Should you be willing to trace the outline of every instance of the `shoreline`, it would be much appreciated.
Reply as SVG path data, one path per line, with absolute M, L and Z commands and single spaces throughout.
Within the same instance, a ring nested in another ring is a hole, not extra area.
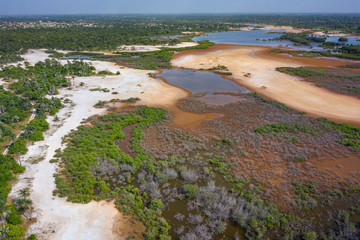
M 119 239 L 118 233 L 114 231 L 114 224 L 119 222 L 122 218 L 112 202 L 91 202 L 87 204 L 76 204 L 68 202 L 63 198 L 52 196 L 52 191 L 56 189 L 53 174 L 57 172 L 57 165 L 48 163 L 57 148 L 62 147 L 61 140 L 67 133 L 81 125 L 82 120 L 96 114 L 102 115 L 107 112 L 104 108 L 97 109 L 92 106 L 99 100 L 109 101 L 113 98 L 125 99 L 131 97 L 138 97 L 142 100 L 133 106 L 144 104 L 155 107 L 163 107 L 173 113 L 175 126 L 177 117 L 183 128 L 189 128 L 198 124 L 205 120 L 211 120 L 221 116 L 215 113 L 203 114 L 196 114 L 184 111 L 177 107 L 178 100 L 189 96 L 189 92 L 177 86 L 172 85 L 163 80 L 158 80 L 148 77 L 147 73 L 154 73 L 155 71 L 124 68 L 110 62 L 84 60 L 90 62 L 96 67 L 97 71 L 108 70 L 112 72 L 121 71 L 121 76 L 104 76 L 76 77 L 75 82 L 77 86 L 72 89 L 60 89 L 59 97 L 70 98 L 76 105 L 66 107 L 59 112 L 60 122 L 54 122 L 52 116 L 46 120 L 51 123 L 51 128 L 44 135 L 46 139 L 29 146 L 29 152 L 21 157 L 27 168 L 24 174 L 19 175 L 18 180 L 14 185 L 11 196 L 24 187 L 29 186 L 31 191 L 31 198 L 34 203 L 34 214 L 38 221 L 31 224 L 28 232 L 37 233 L 40 239 L 63 239 L 70 236 L 84 237 L 95 240 L 100 236 L 110 239 Z M 324 92 L 322 89 L 297 80 L 293 77 L 274 71 L 273 65 L 282 63 L 288 66 L 298 66 L 303 63 L 295 57 L 277 56 L 268 52 L 272 47 L 220 44 L 206 49 L 193 49 L 174 54 L 172 63 L 178 59 L 185 58 L 182 64 L 188 64 L 187 69 L 205 68 L 192 58 L 197 57 L 210 58 L 205 63 L 211 67 L 223 62 L 234 75 L 230 76 L 221 76 L 249 89 L 258 92 L 261 96 L 284 103 L 289 106 L 302 111 L 299 106 L 286 103 L 286 97 L 279 100 L 279 94 L 269 91 L 269 87 L 263 88 L 264 85 L 255 84 L 253 80 L 265 79 L 273 74 L 280 77 L 309 86 L 317 91 Z M 31 50 L 25 59 L 30 60 L 31 64 L 40 60 L 47 56 L 43 50 Z M 119 91 L 116 95 L 109 93 L 88 91 L 94 87 L 107 88 L 112 91 Z M 342 118 L 336 115 L 327 114 L 327 118 L 339 121 L 352 122 L 348 117 Z M 36 164 L 31 164 L 29 160 L 33 158 L 40 158 L 42 155 L 45 159 Z M 312 111 L 307 114 L 313 116 L 323 116 L 323 112 Z M 249 80 L 243 76 L 249 68 L 252 76 Z M 319 64 L 325 59 L 314 59 L 310 64 Z M 332 59 L 328 64 L 338 65 L 340 61 Z M 360 124 L 360 117 L 356 117 L 352 124 Z M 227 59 L 233 59 L 235 63 L 229 66 Z M 265 71 L 266 75 L 254 76 L 262 71 Z M 85 82 L 85 87 L 78 87 L 81 81 Z M 91 229 L 84 229 L 81 225 L 87 225 Z M 264 64 L 259 69 L 258 63 Z M 235 56 L 231 54 L 226 52 L 235 52 Z M 68 60 L 60 60 L 62 64 Z M 347 96 L 341 95 L 340 100 Z M 344 65 L 344 59 L 340 63 Z
M 207 49 L 195 50 L 190 50 L 175 54 L 172 60 L 172 66 L 196 69 L 213 67 L 219 64 L 227 66 L 238 84 L 258 93 L 265 97 L 282 103 L 299 111 L 305 111 L 308 115 L 316 117 L 325 117 L 338 122 L 344 122 L 357 125 L 360 125 L 360 100 L 354 97 L 339 94 L 317 87 L 310 83 L 302 81 L 298 78 L 275 71 L 275 67 L 287 66 L 291 67 L 306 66 L 332 66 L 345 65 L 347 61 L 331 59 L 319 59 L 292 57 L 284 55 L 278 56 L 267 52 L 274 48 L 259 46 L 218 44 Z M 244 72 L 251 72 L 251 78 L 244 77 Z

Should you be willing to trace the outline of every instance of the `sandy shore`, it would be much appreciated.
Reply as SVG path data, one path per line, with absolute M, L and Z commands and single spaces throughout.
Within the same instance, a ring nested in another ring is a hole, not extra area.
M 93 240 L 104 239 L 122 239 L 114 229 L 113 225 L 121 220 L 121 215 L 112 202 L 92 202 L 88 204 L 75 204 L 66 202 L 65 198 L 54 197 L 52 193 L 55 188 L 55 184 L 53 175 L 56 171 L 56 164 L 52 164 L 48 161 L 53 158 L 56 149 L 66 147 L 61 143 L 64 136 L 80 125 L 81 121 L 95 114 L 103 114 L 105 110 L 92 107 L 100 100 L 107 101 L 114 98 L 125 99 L 132 97 L 138 97 L 142 100 L 137 104 L 146 104 L 150 106 L 163 106 L 170 105 L 180 98 L 187 96 L 186 92 L 178 88 L 173 87 L 161 81 L 150 78 L 146 74 L 152 71 L 125 69 L 108 62 L 92 62 L 97 70 L 120 71 L 121 76 L 106 76 L 79 77 L 75 78 L 75 87 L 71 89 L 62 89 L 57 97 L 69 98 L 75 105 L 67 104 L 57 115 L 60 120 L 55 122 L 51 116 L 47 120 L 50 124 L 50 130 L 44 133 L 45 140 L 29 145 L 29 152 L 21 157 L 22 161 L 26 167 L 26 172 L 18 177 L 18 181 L 13 188 L 10 196 L 15 197 L 19 190 L 25 187 L 29 187 L 31 193 L 30 197 L 34 204 L 34 217 L 38 220 L 29 227 L 29 233 L 36 233 L 39 239 L 52 239 L 56 240 L 79 239 Z M 26 61 L 32 61 L 41 60 L 45 54 L 42 50 L 36 50 L 26 55 Z M 97 87 L 110 89 L 107 93 L 99 91 L 92 92 L 88 90 Z M 111 94 L 114 90 L 119 93 L 117 95 Z M 85 82 L 85 86 L 80 86 L 81 82 Z
M 232 73 L 235 81 L 244 86 L 265 96 L 287 105 L 298 110 L 306 112 L 315 116 L 319 116 L 342 122 L 346 122 L 360 124 L 360 100 L 356 98 L 334 93 L 322 88 L 319 88 L 307 82 L 301 81 L 300 78 L 290 76 L 276 71 L 275 68 L 282 66 L 296 67 L 301 65 L 295 59 L 287 56 L 282 56 L 283 61 L 277 58 L 271 59 L 271 57 L 265 58 L 257 56 L 257 53 L 269 48 L 253 46 L 219 45 L 207 50 L 199 51 L 194 50 L 177 54 L 172 61 L 173 66 L 198 69 L 206 69 L 220 65 L 226 65 Z M 311 65 L 311 59 L 308 59 L 308 64 L 304 65 Z M 247 73 L 250 77 L 244 77 Z M 337 65 L 345 64 L 341 62 Z
M 279 26 L 263 24 L 253 24 L 253 25 L 258 26 L 262 26 L 264 27 L 258 29 L 261 30 L 272 31 L 285 30 L 287 32 L 299 33 L 305 31 L 305 29 L 298 29 L 288 26 Z M 239 30 L 244 31 L 249 31 L 254 30 L 254 27 L 246 26 L 248 27 L 243 27 L 239 28 Z

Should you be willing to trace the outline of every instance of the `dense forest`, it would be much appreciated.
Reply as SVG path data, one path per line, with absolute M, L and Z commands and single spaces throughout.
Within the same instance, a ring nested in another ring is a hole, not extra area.
M 86 16 L 60 16 L 34 17 L 0 18 L 0 64 L 22 60 L 18 55 L 30 48 L 36 48 L 59 49 L 79 51 L 88 50 L 115 50 L 119 45 L 144 44 L 174 44 L 179 43 L 181 39 L 166 37 L 173 35 L 180 35 L 184 32 L 206 32 L 225 31 L 241 27 L 248 23 L 283 25 L 311 29 L 321 29 L 325 31 L 336 30 L 348 33 L 360 33 L 359 23 L 360 16 L 356 14 L 343 15 L 339 14 L 319 15 L 233 15 L 162 15 L 158 16 L 152 15 L 130 15 Z M 21 25 L 39 21 L 59 23 L 54 27 L 44 27 L 37 25 L 30 27 L 21 27 Z M 13 27 L 9 22 L 18 22 L 20 26 Z M 189 36 L 182 39 L 189 40 Z M 88 23 L 85 27 L 83 23 Z

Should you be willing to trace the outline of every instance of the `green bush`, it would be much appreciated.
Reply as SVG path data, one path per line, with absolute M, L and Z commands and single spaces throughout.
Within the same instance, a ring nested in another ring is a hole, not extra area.
M 9 154 L 25 154 L 28 150 L 26 146 L 26 142 L 24 140 L 18 139 L 12 143 L 9 148 Z
M 15 225 L 21 224 L 22 222 L 22 220 L 20 216 L 13 212 L 9 212 L 11 213 L 8 213 L 6 217 L 6 221 L 10 224 Z
M 27 239 L 28 240 L 37 240 L 37 238 L 35 234 L 31 234 Z
M 199 191 L 198 187 L 197 185 L 187 184 L 185 185 L 184 186 L 184 190 L 186 197 L 191 198 L 195 198 L 197 195 Z
M 23 226 L 19 225 L 15 225 L 7 224 L 4 226 L 7 227 L 9 229 L 6 234 L 8 236 L 4 239 L 11 240 L 18 240 L 22 239 L 23 235 L 25 234 L 25 230 L 26 230 Z

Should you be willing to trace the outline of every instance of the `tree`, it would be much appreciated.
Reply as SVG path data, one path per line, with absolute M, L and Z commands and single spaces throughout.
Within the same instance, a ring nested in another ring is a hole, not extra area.
M 20 198 L 16 199 L 15 200 L 15 205 L 16 205 L 19 212 L 23 213 L 23 216 L 31 221 L 32 221 L 32 209 L 31 211 L 32 205 L 32 201 L 29 199 L 27 198 L 31 195 L 30 194 L 29 188 L 25 188 L 19 191 L 20 195 Z M 26 213 L 27 210 L 29 212 L 28 216 L 24 213 Z

